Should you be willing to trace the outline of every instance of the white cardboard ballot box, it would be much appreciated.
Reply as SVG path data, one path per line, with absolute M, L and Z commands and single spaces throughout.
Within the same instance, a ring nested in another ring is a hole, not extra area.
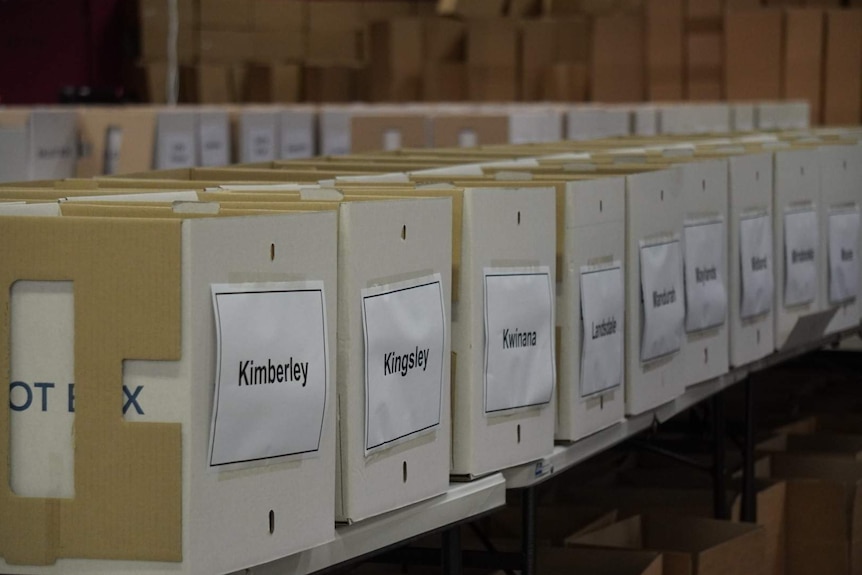
M 352 523 L 438 495 L 448 489 L 451 433 L 450 406 L 450 306 L 452 255 L 452 210 L 450 198 L 419 198 L 342 203 L 339 213 L 338 434 L 338 467 L 336 491 L 336 519 Z
M 859 326 L 861 309 L 859 303 L 860 269 L 858 257 L 860 248 L 860 205 L 862 201 L 862 145 L 833 145 L 820 147 L 822 208 L 820 212 L 820 241 L 824 262 L 821 275 L 820 290 L 824 300 L 824 308 L 839 307 L 836 313 L 826 330 L 827 334 Z
M 280 111 L 276 108 L 249 108 L 236 111 L 234 141 L 235 139 L 236 159 L 241 163 L 249 163 L 270 162 L 278 158 L 279 144 Z
M 280 111 L 280 118 L 279 159 L 292 159 L 313 157 L 316 152 L 316 114 L 314 108 L 310 106 L 292 106 Z
M 157 113 L 155 132 L 155 150 L 154 165 L 155 169 L 171 169 L 192 167 L 196 165 L 198 149 L 197 114 L 191 111 L 170 111 L 164 110 Z
M 591 180 L 574 181 L 566 183 L 565 212 L 565 237 L 563 249 L 563 272 L 559 282 L 557 317 L 560 328 L 559 355 L 557 440 L 575 441 L 622 420 L 625 412 L 625 324 L 631 320 L 625 312 L 626 287 L 625 228 L 625 177 L 604 177 Z
M 730 334 L 730 366 L 739 367 L 766 356 L 774 351 L 774 330 L 776 267 L 776 242 L 773 230 L 772 203 L 773 177 L 773 159 L 771 153 L 755 153 L 728 157 L 729 185 L 728 267 L 730 306 L 729 310 Z
M 229 113 L 225 110 L 220 110 L 216 108 L 203 108 L 197 114 L 197 152 L 196 165 L 204 167 L 211 167 L 224 166 L 230 163 L 232 155 L 232 142 L 230 130 L 230 120 Z
M 681 171 L 670 169 L 626 175 L 626 267 L 627 287 L 626 307 L 627 313 L 626 337 L 625 396 L 627 415 L 636 415 L 670 401 L 683 393 L 685 388 L 681 350 L 683 345 L 685 312 L 684 307 L 683 255 L 681 236 L 683 224 L 684 200 L 681 185 Z
M 686 309 L 685 336 L 682 351 L 684 385 L 691 385 L 720 376 L 729 370 L 728 283 L 727 263 L 728 179 L 727 161 L 723 159 L 687 162 L 676 166 L 680 172 L 684 208 L 682 242 L 684 254 L 685 297 Z
M 555 214 L 556 193 L 553 187 L 498 188 L 490 187 L 464 188 L 463 202 L 461 267 L 459 297 L 452 307 L 452 349 L 455 362 L 452 399 L 453 427 L 452 474 L 478 476 L 541 458 L 553 450 L 555 411 L 555 327 L 554 312 L 556 243 Z
M 335 212 L 221 218 L 169 219 L 58 216 L 2 218 L 4 304 L 13 317 L 0 333 L 9 354 L 3 354 L 2 367 L 15 381 L 0 392 L 6 405 L 0 453 L 11 465 L 0 465 L 0 571 L 11 574 L 62 573 L 203 574 L 233 572 L 325 543 L 333 538 L 335 471 L 335 351 L 337 247 L 337 218 Z
M 817 147 L 796 149 L 783 149 L 774 151 L 773 209 L 776 267 L 775 348 L 781 350 L 796 323 L 802 317 L 823 310 L 823 295 L 820 288 L 825 249 L 820 244 L 819 222 L 822 209 L 820 171 L 820 152 Z

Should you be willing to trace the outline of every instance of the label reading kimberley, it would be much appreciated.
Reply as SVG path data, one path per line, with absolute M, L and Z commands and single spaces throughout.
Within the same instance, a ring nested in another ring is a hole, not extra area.
M 324 290 L 322 282 L 291 282 L 213 285 L 212 289 L 218 351 L 209 465 L 215 467 L 236 464 L 240 467 L 250 467 L 269 459 L 300 454 L 314 454 L 318 451 L 322 431 L 329 374 Z
M 553 291 L 548 266 L 526 269 L 520 268 L 484 269 L 485 322 L 485 413 L 490 414 L 518 408 L 547 404 L 551 400 L 555 381 Z
M 438 273 L 420 278 L 361 290 L 365 357 L 365 392 L 366 397 L 365 440 L 365 453 L 381 450 L 437 428 L 440 422 L 444 378 L 445 322 L 442 281 Z

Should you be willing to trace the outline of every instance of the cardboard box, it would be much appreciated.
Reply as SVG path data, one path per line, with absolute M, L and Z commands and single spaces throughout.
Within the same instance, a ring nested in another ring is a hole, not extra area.
M 168 3 L 158 0 L 140 0 L 138 3 L 138 16 L 142 27 L 155 25 L 166 29 L 169 22 L 169 8 Z M 196 28 L 198 24 L 194 0 L 178 0 L 177 4 L 178 22 L 179 27 L 190 29 Z
M 555 549 L 542 549 L 538 554 L 538 568 L 542 573 L 563 575 L 574 572 L 579 573 L 592 573 L 598 575 L 663 575 L 663 558 L 660 553 L 648 552 L 620 552 L 608 549 L 568 548 Z
M 422 77 L 422 100 L 430 102 L 449 102 L 467 100 L 467 68 L 465 64 L 458 62 L 439 62 L 437 63 L 428 63 L 423 66 Z
M 200 30 L 199 35 L 199 57 L 202 62 L 221 63 L 240 63 L 252 59 L 254 55 L 254 34 L 250 32 L 229 30 Z
M 686 0 L 686 30 L 690 32 L 720 32 L 722 28 L 722 20 L 724 5 L 724 0 Z
M 566 140 L 587 140 L 626 136 L 631 133 L 631 113 L 627 108 L 596 105 L 583 105 L 569 109 L 566 115 Z
M 351 119 L 350 130 L 350 152 L 357 153 L 384 150 L 388 151 L 403 148 L 421 148 L 426 146 L 428 141 L 427 126 L 427 121 L 424 115 L 416 114 L 375 114 L 371 110 L 367 113 L 354 115 Z
M 644 46 L 644 30 L 643 19 L 638 16 L 610 16 L 596 18 L 593 23 L 591 61 L 591 79 L 590 92 L 592 100 L 603 102 L 623 102 L 642 101 L 645 94 L 645 64 L 640 47 Z
M 466 37 L 467 29 L 464 22 L 443 18 L 428 18 L 423 20 L 423 38 L 425 58 L 427 62 L 437 62 L 441 61 L 452 62 L 464 62 L 466 50 Z
M 436 148 L 445 147 L 470 147 L 508 143 L 510 138 L 510 131 L 509 118 L 504 115 L 468 115 L 440 114 L 432 117 L 431 138 L 431 146 Z
M 625 178 L 608 178 L 569 182 L 565 185 L 564 220 L 562 259 L 558 268 L 558 277 L 561 284 L 557 315 L 560 328 L 558 390 L 558 416 L 555 438 L 566 441 L 576 441 L 624 419 L 624 390 L 625 356 L 621 355 L 619 365 L 621 379 L 617 384 L 603 385 L 597 389 L 589 382 L 583 382 L 584 337 L 592 337 L 593 327 L 584 325 L 583 306 L 588 305 L 581 292 L 583 277 L 591 273 L 619 273 L 618 284 L 624 293 L 625 279 Z M 631 320 L 622 301 L 622 317 L 616 318 L 615 330 L 625 334 L 625 323 Z M 614 272 L 614 261 L 619 272 Z
M 442 340 L 432 337 L 435 347 L 431 375 L 440 377 L 436 423 L 424 431 L 418 428 L 419 419 L 410 423 L 409 433 L 390 444 L 380 442 L 402 430 L 401 426 L 380 437 L 365 425 L 372 412 L 380 422 L 387 414 L 367 407 L 365 383 L 367 363 L 363 349 L 377 349 L 367 330 L 371 319 L 368 299 L 378 292 L 402 289 L 410 293 L 414 288 L 402 287 L 404 278 L 423 291 L 436 288 L 445 310 L 450 308 L 452 257 L 452 207 L 450 198 L 428 198 L 342 204 L 340 211 L 339 262 L 339 292 L 343 305 L 339 320 L 340 348 L 338 361 L 339 463 L 336 490 L 336 520 L 352 522 L 390 511 L 445 492 L 448 488 L 451 438 L 450 399 L 450 327 L 447 313 L 438 319 L 443 324 L 426 333 L 433 335 L 442 328 Z M 413 395 L 410 409 L 435 407 L 434 402 L 417 404 L 419 396 Z M 429 321 L 436 316 L 420 313 L 421 321 Z M 368 286 L 378 286 L 373 293 L 367 291 Z M 400 310 L 390 303 L 393 314 Z
M 416 3 L 408 0 L 362 0 L 361 5 L 361 15 L 363 20 L 367 25 L 377 21 L 383 21 L 398 18 L 403 18 L 416 16 Z
M 324 2 L 307 2 L 308 16 L 308 60 L 314 64 L 345 65 L 354 65 L 363 61 L 365 57 L 364 21 L 361 16 L 361 6 L 360 2 L 342 1 L 328 1 Z
M 335 466 L 335 401 L 318 402 L 305 410 L 313 413 L 314 457 L 286 455 L 246 472 L 210 466 L 210 433 L 214 405 L 227 406 L 214 400 L 218 349 L 211 286 L 271 275 L 299 274 L 330 294 L 336 293 L 337 231 L 335 213 L 259 216 L 250 227 L 248 218 L 162 219 L 58 216 L 45 218 L 6 217 L 2 224 L 3 245 L 17 256 L 4 257 L 5 283 L 42 276 L 62 278 L 75 289 L 54 285 L 48 290 L 39 282 L 4 290 L 5 306 L 19 309 L 18 321 L 4 327 L 4 340 L 10 342 L 15 363 L 5 356 L 3 369 L 34 371 L 15 373 L 23 383 L 57 378 L 57 394 L 74 380 L 75 416 L 68 414 L 68 401 L 53 401 L 50 414 L 33 409 L 16 410 L 12 426 L 19 430 L 31 427 L 23 454 L 4 426 L 3 457 L 16 463 L 3 472 L 2 571 L 15 572 L 24 569 L 53 573 L 135 570 L 196 573 L 231 572 L 331 541 Z M 331 351 L 315 364 L 318 374 L 334 372 L 336 300 L 330 295 L 321 306 L 329 320 L 308 338 Z M 53 443 L 57 468 L 28 477 L 36 449 L 50 451 Z M 308 388 L 332 398 L 335 390 L 334 378 L 318 375 Z M 61 477 L 73 481 L 70 498 L 51 497 Z M 48 364 L 33 343 L 43 341 L 46 349 L 68 349 L 68 355 L 54 354 Z M 237 541 L 236 529 L 261 530 L 266 536 Z M 41 322 L 43 334 L 24 346 L 20 339 L 33 334 Z M 22 407 L 17 388 L 3 398 Z M 254 435 L 261 415 L 258 411 L 246 427 Z M 21 484 L 41 495 L 20 498 Z M 279 415 L 297 408 L 282 400 Z M 279 446 L 277 453 L 290 454 L 295 446 Z M 260 335 L 253 325 L 248 328 L 251 342 Z M 59 314 L 46 321 L 38 318 L 52 312 Z M 22 541 L 19 529 L 26 529 L 30 536 Z M 97 258 L 104 266 L 85 265 Z
M 520 91 L 522 101 L 541 101 L 544 95 L 543 82 L 548 69 L 554 62 L 556 57 L 556 35 L 558 27 L 555 22 L 548 20 L 537 20 L 521 22 L 521 51 L 520 55 L 521 69 L 521 82 Z
M 252 0 L 251 4 L 253 28 L 259 32 L 265 31 L 282 34 L 286 36 L 300 35 L 304 33 L 307 17 L 307 4 L 301 0 Z
M 252 103 L 279 102 L 298 102 L 301 98 L 301 80 L 302 70 L 299 64 L 279 64 L 274 63 L 267 65 L 255 64 L 246 66 L 245 81 L 242 101 Z
M 359 72 L 357 68 L 349 66 L 309 66 L 304 66 L 303 85 L 305 92 L 305 100 L 311 102 L 348 102 L 356 99 L 357 92 L 357 76 Z
M 41 180 L 69 178 L 74 176 L 76 167 L 78 148 L 78 122 L 76 112 L 70 109 L 56 108 L 12 108 L 0 110 L 0 128 L 7 129 L 11 128 L 7 135 L 11 142 L 20 141 L 21 130 L 26 136 L 24 168 L 27 174 L 24 179 Z M 18 157 L 18 153 L 13 152 L 13 157 Z
M 862 117 L 862 56 L 862 10 L 827 10 L 826 15 L 826 30 L 824 54 L 823 123 L 829 125 L 852 125 L 859 124 Z
M 819 123 L 822 114 L 821 110 L 824 21 L 823 11 L 815 9 L 787 9 L 784 15 L 784 36 L 782 60 L 782 84 L 781 99 L 805 99 L 811 107 L 811 123 Z
M 78 111 L 79 132 L 81 145 L 76 167 L 75 176 L 80 178 L 100 175 L 121 174 L 145 171 L 153 167 L 153 157 L 155 126 L 155 112 L 149 109 L 85 108 Z
M 455 359 L 452 402 L 453 434 L 451 473 L 475 477 L 542 458 L 553 450 L 555 416 L 554 315 L 556 229 L 546 223 L 556 219 L 554 187 L 532 188 L 497 187 L 489 184 L 464 188 L 461 257 L 464 268 L 460 276 L 459 298 L 452 306 L 452 351 Z M 513 321 L 522 326 L 521 332 L 535 334 L 532 353 L 522 352 L 519 360 L 529 364 L 529 369 L 519 370 L 517 365 L 507 364 L 504 356 L 514 340 L 506 336 Z M 523 300 L 524 294 L 531 294 L 536 304 L 514 318 L 500 304 L 507 301 Z M 501 262 L 507 261 L 525 262 L 515 267 Z
M 437 5 L 437 12 L 442 15 L 456 15 L 463 18 L 492 18 L 504 16 L 505 0 L 438 0 Z
M 280 112 L 280 118 L 279 159 L 286 159 L 305 158 L 314 156 L 317 150 L 316 143 L 316 125 L 317 117 L 315 109 L 309 106 L 294 106 Z
M 755 130 L 756 121 L 755 116 L 756 106 L 751 103 L 735 103 L 730 105 L 731 117 L 731 121 L 730 125 L 731 131 L 740 132 L 751 132 Z
M 482 19 L 469 21 L 467 27 L 466 59 L 470 66 L 480 67 L 510 69 L 514 70 L 518 64 L 518 24 L 510 20 L 500 19 Z M 503 96 L 495 98 L 497 100 L 508 100 Z
M 203 29 L 247 31 L 252 28 L 254 3 L 249 0 L 238 1 L 234 0 L 199 0 L 199 17 L 200 25 Z
M 645 550 L 663 553 L 665 574 L 693 574 L 702 575 L 726 573 L 762 573 L 765 544 L 763 529 L 757 526 L 707 519 L 652 515 L 630 517 L 613 525 L 582 536 L 567 543 L 574 546 Z
M 249 163 L 270 162 L 277 159 L 279 151 L 280 121 L 279 110 L 275 108 L 252 108 L 240 108 L 232 113 L 234 148 L 237 153 L 236 160 L 240 163 Z
M 153 163 L 154 169 L 168 169 L 187 168 L 195 166 L 197 162 L 198 136 L 196 125 L 196 113 L 191 111 L 179 111 L 175 109 L 165 109 L 157 113 L 155 121 L 155 141 Z
M 199 64 L 194 67 L 182 70 L 180 86 L 180 101 L 185 103 L 208 104 L 221 104 L 232 103 L 240 101 L 241 91 L 238 86 L 234 67 L 226 65 L 212 64 Z
M 582 102 L 587 100 L 588 92 L 588 68 L 587 64 L 556 63 L 545 69 L 541 94 L 544 101 L 575 102 Z
M 568 17 L 551 20 L 557 24 L 556 41 L 556 55 L 555 60 L 559 62 L 574 63 L 585 65 L 590 65 L 591 38 L 590 22 L 586 17 Z
M 723 84 L 724 72 L 723 35 L 719 32 L 699 32 L 686 35 L 686 50 L 687 82 L 686 95 L 688 100 L 711 101 L 723 100 L 724 88 Z
M 23 126 L 5 126 L 0 128 L 0 182 L 21 182 L 28 179 L 27 146 L 27 129 Z
M 729 10 L 724 15 L 725 89 L 726 98 L 731 101 L 766 99 L 777 99 L 781 97 L 782 12 L 777 10 Z
M 474 102 L 508 102 L 517 100 L 518 86 L 517 69 L 513 67 L 496 67 L 467 65 L 467 89 L 468 99 Z
M 253 49 L 252 60 L 261 63 L 292 61 L 299 61 L 305 59 L 305 31 L 289 32 L 258 31 L 254 32 L 252 39 Z
M 155 23 L 143 25 L 141 31 L 141 57 L 148 61 L 162 61 L 168 58 L 168 26 Z M 191 64 L 196 61 L 199 49 L 199 33 L 196 29 L 187 27 L 179 27 L 177 38 L 177 57 L 179 62 L 183 64 Z
M 647 61 L 646 68 L 646 96 L 648 100 L 657 101 L 683 100 L 683 0 L 648 0 L 645 5 L 645 30 Z
M 423 63 L 423 22 L 417 18 L 405 18 L 372 23 L 369 27 L 370 60 L 369 67 L 369 96 L 371 101 L 415 101 L 420 100 Z
M 198 145 L 196 165 L 206 167 L 223 166 L 229 164 L 232 156 L 232 144 L 230 132 L 230 119 L 227 111 L 222 109 L 209 108 L 201 108 L 197 114 L 197 139 Z

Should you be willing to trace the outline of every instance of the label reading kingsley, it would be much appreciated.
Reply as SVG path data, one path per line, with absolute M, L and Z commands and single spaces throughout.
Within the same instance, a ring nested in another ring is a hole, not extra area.
M 212 290 L 218 351 L 209 461 L 211 467 L 238 464 L 247 468 L 268 459 L 301 454 L 313 454 L 318 451 L 323 425 L 327 390 L 329 380 L 325 296 L 322 281 L 213 285 Z
M 860 216 L 858 205 L 833 211 L 829 216 L 829 304 L 836 305 L 854 300 L 858 295 L 859 269 L 858 259 Z
M 725 281 L 725 243 L 724 220 L 719 218 L 695 222 L 687 222 L 684 229 L 685 253 L 686 332 L 694 332 L 722 325 L 725 321 L 727 310 L 727 297 Z
M 784 214 L 785 279 L 784 292 L 784 303 L 786 307 L 812 302 L 816 297 L 818 288 L 817 274 L 818 230 L 818 220 L 816 211 L 813 206 L 809 208 L 791 209 Z
M 514 409 L 545 404 L 551 401 L 555 382 L 553 286 L 548 266 L 533 268 L 485 268 L 484 273 L 485 359 L 484 374 L 484 411 L 488 414 Z
M 433 430 L 440 426 L 446 345 L 446 329 L 442 282 L 439 273 L 416 279 L 361 290 L 363 329 L 365 353 L 365 453 L 383 449 Z
M 741 217 L 739 227 L 741 282 L 741 293 L 740 316 L 745 319 L 765 314 L 772 310 L 774 291 L 774 276 L 772 258 L 773 249 L 772 234 L 772 219 L 768 213 L 759 213 Z
M 624 347 L 624 285 L 622 268 L 620 262 L 616 261 L 606 266 L 582 266 L 580 277 L 582 330 L 581 335 L 580 392 L 582 398 L 607 391 L 621 385 L 623 381 Z
M 644 362 L 678 351 L 682 345 L 685 310 L 683 299 L 683 271 L 681 250 L 679 238 L 675 236 L 672 240 L 653 242 L 641 240 L 640 245 L 641 299 L 642 315 L 640 360 Z

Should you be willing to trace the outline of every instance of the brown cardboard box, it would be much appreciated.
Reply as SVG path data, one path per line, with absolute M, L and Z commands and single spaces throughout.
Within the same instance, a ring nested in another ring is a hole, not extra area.
M 146 107 L 124 108 L 98 107 L 81 109 L 78 113 L 81 150 L 76 166 L 76 177 L 87 178 L 107 174 L 127 174 L 152 169 L 155 129 L 155 109 Z M 112 130 L 119 135 L 119 147 L 113 150 L 108 150 Z
M 548 70 L 555 62 L 557 50 L 556 41 L 558 26 L 553 20 L 534 20 L 521 22 L 521 84 L 520 88 L 522 101 L 535 101 L 543 99 L 544 80 Z
M 420 99 L 423 62 L 423 48 L 422 44 L 423 24 L 419 18 L 400 18 L 391 20 L 375 22 L 369 25 L 370 54 L 369 63 L 369 99 L 373 101 L 416 101 Z
M 725 56 L 725 97 L 731 101 L 764 100 L 778 100 L 781 96 L 782 12 L 778 10 L 763 9 L 759 10 L 742 10 L 726 11 L 724 20 Z
M 685 9 L 686 27 L 686 31 L 691 32 L 720 32 L 722 28 L 723 7 L 723 0 L 687 0 Z
M 305 100 L 312 102 L 348 102 L 356 99 L 357 91 L 357 79 L 358 69 L 350 66 L 305 66 L 303 77 L 303 84 L 305 91 Z
M 467 65 L 467 84 L 468 100 L 476 102 L 510 102 L 518 99 L 518 92 L 517 69 L 513 67 L 501 67 Z
M 542 4 L 541 0 L 510 0 L 508 10 L 508 16 L 518 18 L 534 18 L 540 16 L 542 12 Z
M 293 33 L 262 31 L 254 31 L 253 36 L 253 50 L 252 61 L 265 63 L 269 62 L 302 61 L 305 56 L 304 32 Z
M 567 541 L 567 545 L 609 548 L 647 550 L 664 553 L 664 575 L 719 575 L 727 573 L 762 574 L 765 543 L 763 529 L 757 526 L 707 519 L 665 515 L 638 515 Z
M 164 62 L 147 62 L 139 64 L 143 77 L 142 96 L 146 102 L 157 104 L 164 104 L 167 100 L 166 94 L 167 88 L 167 64 Z
M 643 0 L 543 0 L 543 13 L 550 16 L 563 16 L 577 14 L 593 16 L 603 16 L 638 13 L 642 10 Z
M 827 10 L 826 15 L 826 25 L 824 79 L 823 124 L 841 124 L 854 125 L 860 123 L 862 111 L 862 48 L 862 10 Z
M 648 100 L 682 100 L 683 93 L 683 0 L 647 0 L 645 8 L 645 30 L 647 59 L 646 80 L 646 96 Z
M 650 552 L 620 551 L 609 549 L 575 548 L 543 548 L 538 551 L 537 565 L 539 573 L 550 575 L 564 575 L 588 573 L 592 575 L 663 575 L 663 557 L 658 553 Z
M 467 63 L 472 66 L 515 69 L 518 61 L 518 24 L 510 20 L 499 19 L 470 20 L 467 29 L 467 46 L 466 51 Z
M 298 0 L 252 0 L 252 24 L 254 29 L 260 31 L 279 32 L 283 34 L 290 34 L 303 33 L 306 26 L 307 13 L 306 2 Z
M 588 69 L 586 64 L 562 63 L 557 63 L 546 69 L 543 84 L 542 98 L 549 101 L 576 102 L 586 101 L 588 93 Z
M 643 100 L 645 92 L 645 64 L 643 54 L 644 39 L 643 20 L 638 16 L 610 16 L 595 18 L 593 26 L 593 38 L 591 60 L 591 100 L 605 102 L 631 102 Z
M 571 17 L 552 20 L 557 24 L 556 39 L 557 50 L 555 58 L 557 62 L 588 64 L 590 60 L 591 40 L 590 23 L 587 18 L 579 17 Z
M 541 547 L 562 546 L 565 539 L 575 534 L 584 534 L 615 523 L 618 519 L 618 513 L 605 507 L 589 506 L 548 506 L 537 507 L 536 538 Z M 494 540 L 509 541 L 519 541 L 521 532 L 522 512 L 520 506 L 510 504 L 483 520 L 482 526 L 486 534 Z
M 411 17 L 416 15 L 415 2 L 404 0 L 362 0 L 361 7 L 362 20 L 367 23 L 398 18 Z
M 200 30 L 199 35 L 199 56 L 201 62 L 212 63 L 239 63 L 252 59 L 254 55 L 253 33 L 249 32 L 226 30 Z
M 470 144 L 480 146 L 484 145 L 505 144 L 509 142 L 509 118 L 505 115 L 453 115 L 443 114 L 434 117 L 431 129 L 431 147 L 463 147 L 468 140 Z
M 247 31 L 252 28 L 253 16 L 253 3 L 249 0 L 199 0 L 200 26 L 204 29 L 221 29 L 243 31 Z
M 782 67 L 782 85 L 781 98 L 791 100 L 805 100 L 809 102 L 811 113 L 810 119 L 812 124 L 819 124 L 821 116 L 821 89 L 823 53 L 823 36 L 824 20 L 823 11 L 816 9 L 787 9 L 784 16 L 784 33 Z
M 424 115 L 416 114 L 412 115 L 406 114 L 395 115 L 383 114 L 359 115 L 353 117 L 351 121 L 351 151 L 355 153 L 404 148 L 426 148 L 428 138 L 427 129 L 428 120 Z
M 240 89 L 236 71 L 234 66 L 219 64 L 211 64 L 201 63 L 194 67 L 185 68 L 182 73 L 180 85 L 180 101 L 186 103 L 215 104 L 235 103 L 239 101 Z
M 242 101 L 249 103 L 289 102 L 299 102 L 301 98 L 301 66 L 297 64 L 285 64 L 273 63 L 268 65 L 256 64 L 247 66 L 245 76 Z
M 423 67 L 422 80 L 422 100 L 432 102 L 454 102 L 467 100 L 467 70 L 466 65 L 460 62 L 445 62 L 428 63 Z
M 308 13 L 308 37 L 307 56 L 309 61 L 315 64 L 323 64 L 356 65 L 365 59 L 365 46 L 364 23 L 362 19 L 361 4 L 357 2 L 345 1 L 316 1 L 307 3 Z
M 444 15 L 456 15 L 463 18 L 494 18 L 503 16 L 506 0 L 438 0 L 437 5 L 437 13 Z
M 463 62 L 465 58 L 466 42 L 466 25 L 462 22 L 444 18 L 429 18 L 423 20 L 424 57 L 427 62 L 452 61 Z
M 138 13 L 141 26 L 155 25 L 166 29 L 169 22 L 169 3 L 163 0 L 138 0 Z M 198 24 L 197 19 L 197 13 L 194 0 L 177 0 L 178 20 L 179 28 L 196 28 Z
M 703 32 L 701 33 L 687 35 L 686 42 L 687 77 L 686 95 L 689 100 L 702 100 L 713 101 L 723 99 L 723 59 L 722 34 L 714 32 Z
M 167 44 L 168 28 L 159 24 L 144 24 L 141 29 L 141 55 L 143 59 L 151 61 L 166 60 L 168 56 Z M 177 42 L 177 53 L 178 61 L 183 64 L 190 64 L 195 62 L 197 55 L 198 32 L 191 28 L 182 27 L 178 29 Z

